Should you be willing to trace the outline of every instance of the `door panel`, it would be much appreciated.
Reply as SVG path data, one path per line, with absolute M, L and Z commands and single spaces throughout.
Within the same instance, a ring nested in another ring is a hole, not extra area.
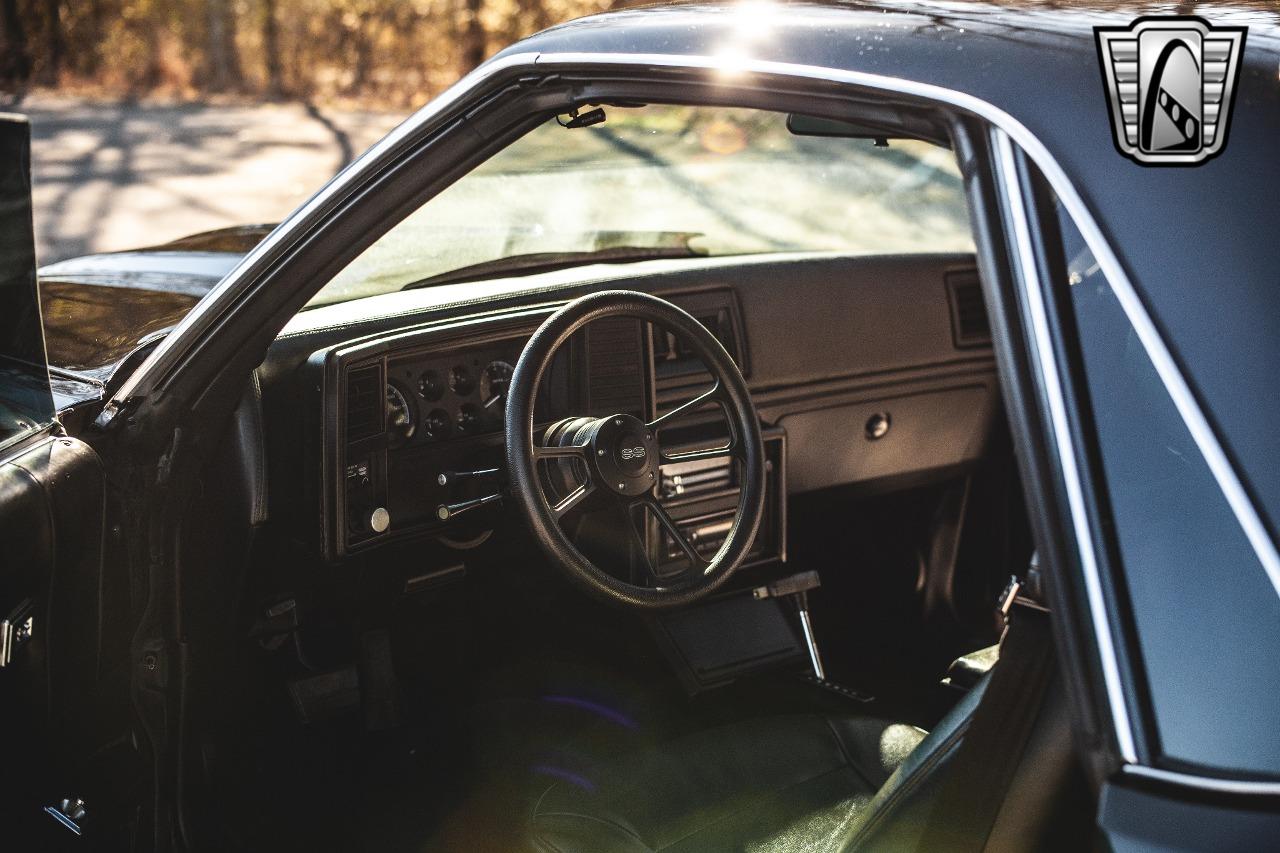
M 102 657 L 109 644 L 104 636 L 103 561 L 105 481 L 100 460 L 92 448 L 76 439 L 41 435 L 0 462 L 0 617 L 19 627 L 9 629 L 13 644 L 7 665 L 0 669 L 0 753 L 6 756 L 7 771 L 0 775 L 0 825 L 25 827 L 30 831 L 67 833 L 42 808 L 66 797 L 81 797 L 92 805 L 91 793 L 102 785 L 90 776 L 91 756 L 103 754 L 102 748 L 127 730 L 127 691 L 123 671 Z
M 128 744 L 127 656 L 112 654 L 117 665 L 108 667 L 104 652 L 121 648 L 119 641 L 107 644 L 104 623 L 110 608 L 114 625 L 129 625 L 129 606 L 103 606 L 105 478 L 100 459 L 90 445 L 62 435 L 55 417 L 45 350 L 34 249 L 30 173 L 30 129 L 23 117 L 0 114 L 0 755 L 5 759 L 0 778 L 0 822 L 6 842 L 17 841 L 22 849 L 57 847 L 75 838 L 92 813 L 60 821 L 43 810 L 64 800 L 105 801 L 110 779 L 121 774 L 107 770 L 94 780 L 88 772 L 122 753 L 109 744 Z
M 1161 786 L 1146 790 L 1122 784 L 1106 784 L 1102 791 L 1099 814 L 1099 826 L 1107 848 L 1116 853 L 1191 853 L 1195 851 L 1274 851 L 1280 834 L 1280 810 L 1275 797 L 1253 801 L 1239 797 L 1229 798 L 1204 792 L 1179 791 Z

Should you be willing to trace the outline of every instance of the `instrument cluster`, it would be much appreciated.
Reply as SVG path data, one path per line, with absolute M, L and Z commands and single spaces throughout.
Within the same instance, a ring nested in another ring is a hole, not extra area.
M 387 363 L 386 421 L 391 449 L 442 441 L 448 439 L 478 436 L 502 431 L 507 390 L 520 349 L 519 341 L 507 341 L 484 347 L 441 353 L 393 357 Z

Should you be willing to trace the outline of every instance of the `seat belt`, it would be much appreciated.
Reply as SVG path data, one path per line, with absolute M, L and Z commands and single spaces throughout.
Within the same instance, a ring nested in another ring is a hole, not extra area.
M 991 678 L 948 770 L 951 775 L 930 812 L 927 825 L 915 850 L 919 853 L 984 850 L 1038 715 L 1046 691 L 1054 674 L 1053 646 L 1047 609 L 1017 596 L 1020 585 L 1015 578 L 1002 596 L 1001 606 L 1007 621 L 999 658 L 991 673 Z

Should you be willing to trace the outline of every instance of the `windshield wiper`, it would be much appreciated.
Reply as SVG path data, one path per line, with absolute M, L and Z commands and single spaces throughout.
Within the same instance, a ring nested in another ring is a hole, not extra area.
M 657 259 L 707 257 L 706 253 L 685 245 L 656 246 L 614 246 L 586 251 L 554 252 L 519 254 L 466 266 L 419 280 L 404 286 L 402 290 L 414 289 L 446 284 L 468 283 L 506 276 L 522 276 L 555 271 L 584 265 L 629 263 Z

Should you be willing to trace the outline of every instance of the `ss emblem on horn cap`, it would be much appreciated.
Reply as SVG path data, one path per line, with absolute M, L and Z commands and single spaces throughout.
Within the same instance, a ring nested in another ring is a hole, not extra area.
M 633 448 L 621 448 L 620 455 L 623 460 L 641 459 L 646 457 L 646 450 L 644 446 L 637 446 Z

